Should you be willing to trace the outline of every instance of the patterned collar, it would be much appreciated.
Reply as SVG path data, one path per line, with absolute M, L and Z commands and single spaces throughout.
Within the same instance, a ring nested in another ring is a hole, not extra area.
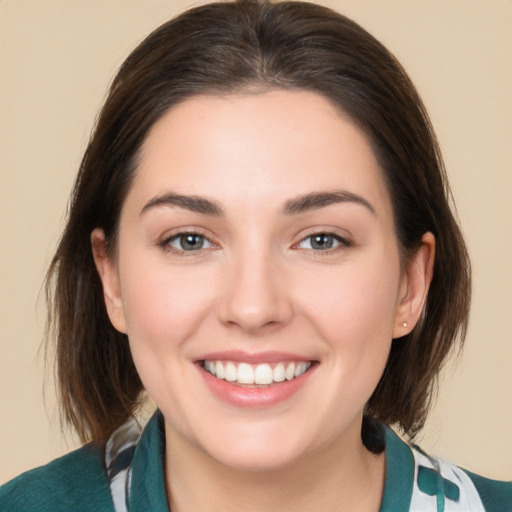
M 408 445 L 390 428 L 384 426 L 384 435 L 386 450 L 386 481 L 380 512 L 485 512 L 477 491 L 467 473 L 452 464 L 428 456 L 417 447 Z M 107 444 L 105 460 L 113 499 L 116 512 L 136 511 L 141 512 L 169 512 L 165 489 L 164 470 L 165 438 L 163 416 L 158 410 L 150 420 L 142 433 L 139 425 L 134 422 L 128 423 L 115 432 Z

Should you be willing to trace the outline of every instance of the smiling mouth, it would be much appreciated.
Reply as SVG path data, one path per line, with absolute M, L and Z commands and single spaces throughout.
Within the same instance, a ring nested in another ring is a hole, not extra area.
M 205 360 L 200 363 L 204 370 L 218 379 L 227 381 L 235 385 L 250 387 L 268 387 L 274 384 L 293 380 L 301 376 L 309 370 L 315 363 L 314 361 L 293 361 L 273 363 L 272 364 L 266 363 L 254 365 L 242 362 L 211 360 Z

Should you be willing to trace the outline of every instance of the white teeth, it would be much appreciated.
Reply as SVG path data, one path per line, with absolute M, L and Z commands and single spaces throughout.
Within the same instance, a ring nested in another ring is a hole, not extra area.
M 309 366 L 308 363 L 307 363 L 302 362 L 298 364 L 295 369 L 295 377 L 298 377 L 303 374 L 307 370 Z
M 211 361 L 205 361 L 205 370 L 215 376 L 216 375 L 215 370 L 215 363 L 214 363 Z
M 292 380 L 295 376 L 295 363 L 289 363 L 287 367 L 286 366 L 285 376 L 287 380 Z
M 224 379 L 225 377 L 225 373 L 223 365 L 220 361 L 217 361 L 215 365 L 215 372 L 216 376 L 220 379 Z
M 304 374 L 311 366 L 312 362 L 289 362 L 285 367 L 285 363 L 277 363 L 273 369 L 270 364 L 266 363 L 253 366 L 247 363 L 235 363 L 231 361 L 226 362 L 218 361 L 210 361 L 206 360 L 203 367 L 206 371 L 220 379 L 230 382 L 236 382 L 247 385 L 270 385 L 274 382 L 278 383 L 287 380 L 291 380 Z
M 234 363 L 230 362 L 229 361 L 226 365 L 225 372 L 225 380 L 231 382 L 236 381 L 237 379 L 237 369 Z
M 285 371 L 284 364 L 282 363 L 278 363 L 274 369 L 273 372 L 273 380 L 276 382 L 283 382 L 285 379 Z
M 261 364 L 256 367 L 255 372 L 254 380 L 255 384 L 263 385 L 267 384 L 271 384 L 273 381 L 273 371 L 271 367 L 267 364 Z
M 244 384 L 254 384 L 254 371 L 250 365 L 246 363 L 242 363 L 238 365 L 237 375 L 237 379 L 239 383 Z

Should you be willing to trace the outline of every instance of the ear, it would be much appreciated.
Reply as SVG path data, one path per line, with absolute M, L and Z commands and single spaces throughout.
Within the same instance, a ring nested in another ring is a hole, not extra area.
M 421 243 L 419 248 L 406 263 L 406 268 L 401 282 L 394 329 L 393 332 L 393 338 L 398 338 L 410 333 L 420 319 L 427 297 L 430 284 L 432 280 L 435 256 L 435 238 L 432 233 L 427 232 L 422 236 Z
M 108 253 L 105 235 L 102 229 L 98 228 L 91 232 L 91 243 L 93 256 L 96 268 L 102 282 L 104 299 L 108 315 L 113 326 L 119 331 L 126 334 L 126 322 L 120 288 L 120 282 L 116 264 Z

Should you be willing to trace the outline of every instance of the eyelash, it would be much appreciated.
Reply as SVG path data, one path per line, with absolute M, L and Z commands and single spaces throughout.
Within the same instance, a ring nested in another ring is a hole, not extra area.
M 166 238 L 157 244 L 165 251 L 170 252 L 179 256 L 186 257 L 196 256 L 200 252 L 204 250 L 209 249 L 216 247 L 216 245 L 207 237 L 203 234 L 199 232 L 195 231 L 183 231 L 174 234 Z M 193 236 L 201 238 L 203 242 L 207 242 L 211 247 L 205 248 L 201 246 L 198 250 L 191 250 L 179 249 L 170 245 L 173 241 L 183 239 L 188 236 Z
M 336 241 L 338 245 L 326 249 L 302 248 L 305 250 L 313 252 L 317 256 L 326 256 L 343 250 L 349 248 L 353 245 L 351 241 L 346 238 L 327 231 L 321 231 L 312 233 L 301 239 L 294 247 L 301 248 L 298 246 L 308 240 L 311 240 L 316 237 L 329 237 L 334 245 Z
M 218 247 L 209 238 L 200 232 L 192 231 L 183 231 L 168 237 L 157 244 L 166 251 L 184 257 L 192 257 L 205 250 Z M 326 249 L 302 248 L 302 249 L 315 254 L 315 256 L 326 256 L 348 248 L 353 245 L 351 241 L 346 238 L 327 231 L 321 231 L 312 233 L 301 239 L 298 243 L 293 246 L 294 249 L 300 249 L 301 244 L 316 237 L 330 237 L 332 243 L 336 242 L 339 244 Z M 203 242 L 207 243 L 211 246 L 205 248 L 202 246 L 196 250 L 179 249 L 169 244 L 174 241 L 182 239 L 187 236 L 193 236 L 201 238 Z

